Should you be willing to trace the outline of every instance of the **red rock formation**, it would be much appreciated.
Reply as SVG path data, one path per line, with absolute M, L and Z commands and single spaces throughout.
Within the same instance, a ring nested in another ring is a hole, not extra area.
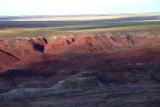
M 26 71 L 31 74 L 36 75 L 56 75 L 57 79 L 56 81 L 64 77 L 60 76 L 58 77 L 59 72 L 63 70 L 67 72 L 74 70 L 80 71 L 81 70 L 94 70 L 98 71 L 104 75 L 109 78 L 116 79 L 122 83 L 133 83 L 137 81 L 128 78 L 128 73 L 134 65 L 137 70 L 143 68 L 149 63 L 156 59 L 160 52 L 160 47 L 159 37 L 160 31 L 144 31 L 142 32 L 114 32 L 91 34 L 87 34 L 63 35 L 51 36 L 47 38 L 39 37 L 29 38 L 13 39 L 7 38 L 9 39 L 1 39 L 0 44 L 0 66 L 1 72 L 9 68 L 19 68 L 26 72 Z M 156 60 L 159 61 L 159 59 Z

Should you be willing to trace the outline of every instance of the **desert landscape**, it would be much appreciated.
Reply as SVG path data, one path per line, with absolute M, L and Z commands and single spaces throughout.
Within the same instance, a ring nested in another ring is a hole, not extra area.
M 145 13 L 141 14 L 118 14 L 102 15 L 52 16 L 34 16 L 8 17 L 6 16 L 0 17 L 0 107 L 129 107 L 158 107 L 160 104 L 160 29 L 160 13 Z

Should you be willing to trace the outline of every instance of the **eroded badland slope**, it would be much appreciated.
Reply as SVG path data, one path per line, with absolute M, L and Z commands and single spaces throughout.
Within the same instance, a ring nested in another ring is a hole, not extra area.
M 36 107 L 40 106 L 45 107 L 55 106 L 59 107 L 63 106 L 74 107 L 82 106 L 91 107 L 93 103 L 97 107 L 102 107 L 107 105 L 116 107 L 118 105 L 135 107 L 140 106 L 151 105 L 148 107 L 154 107 L 160 101 L 159 92 L 160 72 L 159 74 L 160 52 L 160 30 L 149 30 L 147 31 L 123 31 L 107 32 L 91 33 L 69 34 L 62 34 L 45 37 L 20 37 L 12 38 L 4 37 L 0 39 L 0 72 L 1 70 L 0 79 L 0 88 L 2 92 L 0 95 L 0 103 L 3 107 L 18 106 Z M 25 106 L 20 102 L 26 102 Z M 19 100 L 19 103 L 14 102 Z

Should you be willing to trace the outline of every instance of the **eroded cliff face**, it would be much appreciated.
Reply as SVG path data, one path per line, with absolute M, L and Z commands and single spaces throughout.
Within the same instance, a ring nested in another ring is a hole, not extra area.
M 82 106 L 92 107 L 94 105 L 98 107 L 105 107 L 109 105 L 113 107 L 121 105 L 128 107 L 143 106 L 148 105 L 152 107 L 159 105 L 160 97 L 159 98 L 160 80 L 160 38 L 160 31 L 150 31 L 143 31 L 113 32 L 91 33 L 69 34 L 53 35 L 46 37 L 41 36 L 31 37 L 4 37 L 0 39 L 0 105 L 5 107 L 16 106 L 24 107 L 24 101 L 26 107 L 45 107 L 49 106 L 64 107 L 67 105 L 71 106 L 69 107 Z
M 47 37 L 32 37 L 28 38 L 24 37 L 11 38 L 1 38 L 0 43 L 0 66 L 1 72 L 0 80 L 1 78 L 0 85 L 2 87 L 49 87 L 57 82 L 77 73 L 84 71 L 95 71 L 99 73 L 103 78 L 111 80 L 116 84 L 150 84 L 156 82 L 158 82 L 154 75 L 151 77 L 149 72 L 151 72 L 154 65 L 158 64 L 160 60 L 160 31 L 141 31 L 137 32 L 133 31 L 127 32 L 116 32 L 90 33 L 73 34 L 61 35 L 55 35 Z M 46 82 L 42 81 L 46 79 Z

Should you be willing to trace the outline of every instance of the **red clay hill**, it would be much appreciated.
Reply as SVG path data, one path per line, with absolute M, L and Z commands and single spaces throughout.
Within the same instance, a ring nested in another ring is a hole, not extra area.
M 53 36 L 46 37 L 41 36 L 33 37 L 23 37 L 11 38 L 7 37 L 0 40 L 0 65 L 1 73 L 4 73 L 11 69 L 20 69 L 20 73 L 24 72 L 31 75 L 38 75 L 49 76 L 51 75 L 56 76 L 52 82 L 53 83 L 67 77 L 67 75 L 75 74 L 82 71 L 97 71 L 105 77 L 115 80 L 119 83 L 125 84 L 128 83 L 152 83 L 152 81 L 148 80 L 147 75 L 144 78 L 144 74 L 150 71 L 150 66 L 160 61 L 160 31 L 156 30 L 152 30 L 150 31 L 141 31 L 113 32 L 91 33 L 69 34 L 64 34 Z M 137 71 L 139 76 L 137 76 L 133 79 L 129 76 L 134 76 L 131 74 L 136 74 Z M 62 75 L 59 78 L 58 75 Z

